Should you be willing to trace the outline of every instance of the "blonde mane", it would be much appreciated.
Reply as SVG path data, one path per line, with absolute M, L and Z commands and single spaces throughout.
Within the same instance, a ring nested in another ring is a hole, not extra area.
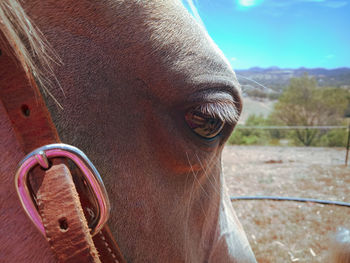
M 51 65 L 54 63 L 60 63 L 58 56 L 53 51 L 40 31 L 29 19 L 20 3 L 16 0 L 0 0 L 0 44 L 7 52 L 11 52 L 19 62 L 31 83 L 33 80 L 49 94 L 50 94 L 48 89 L 51 85 L 50 79 L 55 79 Z

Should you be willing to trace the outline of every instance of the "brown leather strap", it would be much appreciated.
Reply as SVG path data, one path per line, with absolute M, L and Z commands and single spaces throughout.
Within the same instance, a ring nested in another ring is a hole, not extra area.
M 35 193 L 39 211 L 45 227 L 46 237 L 60 262 L 125 262 L 116 245 L 108 228 L 103 230 L 93 238 L 101 257 L 101 261 L 91 237 L 79 198 L 70 173 L 65 162 L 59 159 L 54 159 L 50 170 L 44 171 L 38 167 L 34 169 L 30 177 L 33 189 Z M 47 144 L 60 142 L 57 132 L 53 124 L 48 111 L 34 80 L 28 80 L 21 66 L 12 55 L 7 55 L 3 49 L 0 58 L 0 97 L 13 124 L 17 139 L 22 146 L 24 155 L 39 147 Z
M 102 262 L 124 263 L 126 262 L 122 255 L 122 254 L 107 224 L 98 234 L 93 237 L 94 242 L 97 248 L 100 255 L 100 258 Z
M 36 196 L 38 207 L 42 218 L 46 233 L 46 237 L 51 247 L 57 255 L 60 262 L 81 262 L 84 258 L 85 262 L 101 262 L 98 258 L 98 254 L 92 240 L 86 220 L 80 203 L 78 194 L 75 187 L 71 176 L 69 170 L 64 162 L 60 159 L 51 160 L 52 164 L 51 168 L 44 172 L 40 167 L 35 167 L 35 181 L 40 183 Z

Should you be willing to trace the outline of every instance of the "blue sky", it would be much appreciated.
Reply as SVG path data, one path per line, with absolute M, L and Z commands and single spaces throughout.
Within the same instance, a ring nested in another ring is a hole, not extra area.
M 232 65 L 234 69 L 243 69 L 256 66 L 265 67 L 277 66 L 284 68 L 290 68 L 307 67 L 311 68 L 320 67 L 330 68 L 343 67 L 350 67 L 350 0 L 216 0 L 193 0 L 204 24 L 210 35 L 222 50 Z

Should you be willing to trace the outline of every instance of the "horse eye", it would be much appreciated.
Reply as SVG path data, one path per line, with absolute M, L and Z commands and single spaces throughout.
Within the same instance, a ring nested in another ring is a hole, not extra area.
M 225 124 L 226 123 L 218 118 L 217 118 L 207 115 L 195 110 L 191 110 L 185 114 L 185 119 L 189 127 L 198 135 L 206 139 L 211 139 L 217 136 L 222 130 Z

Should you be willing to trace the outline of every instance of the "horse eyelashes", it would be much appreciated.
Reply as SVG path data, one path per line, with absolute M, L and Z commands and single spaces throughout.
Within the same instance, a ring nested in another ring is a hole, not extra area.
M 188 125 L 192 130 L 194 132 L 201 137 L 205 138 L 206 139 L 211 139 L 217 136 L 222 130 L 225 124 L 225 122 L 218 118 L 216 118 L 212 116 L 207 115 L 195 109 L 191 109 L 193 110 L 188 111 L 185 116 L 185 119 Z

